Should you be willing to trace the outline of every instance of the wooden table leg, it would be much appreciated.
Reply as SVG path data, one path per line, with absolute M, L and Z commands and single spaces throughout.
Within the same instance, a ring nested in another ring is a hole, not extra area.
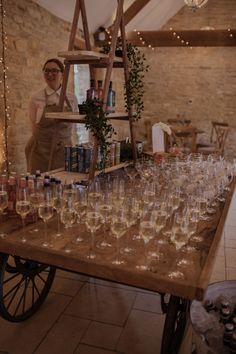
M 188 317 L 189 310 L 190 306 L 190 301 L 185 299 L 184 299 L 171 295 L 170 298 L 167 310 L 162 339 L 161 354 L 177 354 L 179 351 L 183 337 Z

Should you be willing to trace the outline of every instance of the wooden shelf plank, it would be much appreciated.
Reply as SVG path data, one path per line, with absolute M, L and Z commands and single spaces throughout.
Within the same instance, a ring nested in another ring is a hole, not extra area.
M 68 61 L 73 62 L 80 62 L 90 64 L 95 64 L 99 62 L 104 62 L 104 64 L 107 64 L 110 60 L 110 58 L 108 54 L 106 54 L 94 51 L 76 50 L 78 51 L 62 51 L 58 53 L 58 56 L 64 58 Z M 123 63 L 123 58 L 117 57 L 115 57 L 114 60 L 117 63 Z
M 46 118 L 51 119 L 57 119 L 61 121 L 70 122 L 81 123 L 85 123 L 85 115 L 82 115 L 77 112 L 51 112 L 46 114 Z M 127 113 L 128 112 L 115 112 L 117 113 L 112 113 L 108 114 L 108 118 L 112 120 L 121 120 L 128 121 L 129 119 Z
M 61 169 L 53 170 L 54 171 L 49 171 L 50 176 L 53 176 L 58 178 L 61 179 L 62 183 L 69 183 L 73 180 L 74 181 L 79 182 L 83 181 L 88 180 L 89 174 L 73 172 L 71 172 L 65 171 L 62 167 Z M 129 163 L 125 162 L 119 164 L 109 167 L 108 166 L 105 170 L 105 173 L 109 173 L 117 170 L 129 165 Z M 101 173 L 101 171 L 97 171 L 99 170 L 95 171 L 95 175 L 97 175 Z M 130 165 L 132 163 L 134 162 L 130 162 Z

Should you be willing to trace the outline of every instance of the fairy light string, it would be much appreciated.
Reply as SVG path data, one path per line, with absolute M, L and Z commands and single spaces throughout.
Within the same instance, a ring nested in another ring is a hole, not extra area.
M 6 61 L 7 39 L 7 35 L 5 29 L 5 22 L 6 12 L 4 4 L 4 0 L 0 0 L 0 13 L 1 25 L 0 23 L 1 29 L 1 44 L 2 42 L 1 51 L 0 64 L 2 67 L 2 75 L 0 79 L 0 83 L 2 86 L 2 90 L 1 99 L 2 103 L 1 105 L 3 110 L 1 120 L 2 121 L 1 128 L 2 129 L 1 136 L 1 140 L 0 144 L 3 145 L 3 156 L 0 156 L 0 158 L 4 161 L 0 161 L 0 163 L 4 166 L 3 170 L 8 176 L 9 172 L 9 166 L 10 166 L 8 150 L 8 134 L 9 122 L 10 118 L 9 109 L 7 95 L 9 92 L 9 88 L 7 84 L 7 71 L 8 67 L 6 65 Z

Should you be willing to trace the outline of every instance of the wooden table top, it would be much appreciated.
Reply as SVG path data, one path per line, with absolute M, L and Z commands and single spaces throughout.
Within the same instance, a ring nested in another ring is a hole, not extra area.
M 169 243 L 160 249 L 164 256 L 160 261 L 153 262 L 150 271 L 142 271 L 137 269 L 135 265 L 142 263 L 144 256 L 144 245 L 142 241 L 134 241 L 130 238 L 138 232 L 136 225 L 130 228 L 126 234 L 120 241 L 120 246 L 126 245 L 135 248 L 135 254 L 131 256 L 125 256 L 127 263 L 124 265 L 116 266 L 111 263 L 116 254 L 115 240 L 111 235 L 109 239 L 114 243 L 114 248 L 108 251 L 103 251 L 96 249 L 97 258 L 93 260 L 86 259 L 89 250 L 90 240 L 90 235 L 84 225 L 74 225 L 72 228 L 63 230 L 63 235 L 57 239 L 52 236 L 56 233 L 56 215 L 48 224 L 48 233 L 47 240 L 51 240 L 53 248 L 46 248 L 41 245 L 45 239 L 43 228 L 43 221 L 38 223 L 41 232 L 36 233 L 30 232 L 36 226 L 31 223 L 26 226 L 26 234 L 27 242 L 23 243 L 19 240 L 22 234 L 21 221 L 19 218 L 9 219 L 0 227 L 8 234 L 5 238 L 0 239 L 0 252 L 9 254 L 55 266 L 61 268 L 100 278 L 154 291 L 166 293 L 190 299 L 196 299 L 201 300 L 208 285 L 214 263 L 216 253 L 220 240 L 235 185 L 235 177 L 230 186 L 230 190 L 227 194 L 225 203 L 221 203 L 211 222 L 201 222 L 198 228 L 199 234 L 204 236 L 204 243 L 199 243 L 196 251 L 192 253 L 192 258 L 194 266 L 181 268 L 181 270 L 184 274 L 184 279 L 173 279 L 169 277 L 169 273 L 176 269 L 176 260 L 180 253 L 175 250 L 175 246 Z M 74 239 L 79 235 L 83 236 L 86 241 L 79 243 L 74 243 Z M 95 242 L 99 241 L 103 236 L 101 229 L 95 235 Z M 72 242 L 72 253 L 65 253 L 65 246 Z M 150 250 L 156 250 L 157 246 L 150 244 Z

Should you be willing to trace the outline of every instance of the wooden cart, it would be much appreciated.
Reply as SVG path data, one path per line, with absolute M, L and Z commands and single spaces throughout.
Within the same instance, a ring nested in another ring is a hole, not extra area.
M 221 203 L 214 218 L 211 222 L 201 222 L 199 230 L 199 234 L 205 237 L 204 244 L 200 243 L 193 258 L 193 266 L 184 268 L 184 279 L 170 278 L 170 271 L 176 268 L 176 259 L 178 255 L 173 245 L 169 244 L 163 247 L 164 258 L 154 263 L 150 271 L 137 271 L 136 266 L 144 256 L 143 245 L 137 246 L 135 256 L 128 258 L 126 265 L 116 266 L 112 264 L 115 252 L 102 253 L 94 260 L 87 259 L 87 255 L 89 244 L 86 240 L 90 238 L 84 227 L 80 226 L 71 228 L 70 233 L 64 229 L 62 237 L 54 238 L 56 227 L 56 218 L 51 221 L 46 239 L 43 230 L 43 226 L 40 221 L 38 225 L 42 232 L 36 233 L 31 232 L 34 227 L 33 223 L 26 225 L 26 242 L 21 242 L 22 230 L 19 219 L 9 219 L 1 226 L 8 235 L 0 240 L 0 314 L 7 320 L 14 322 L 19 322 L 27 319 L 37 311 L 46 298 L 52 284 L 57 268 L 76 272 L 90 276 L 158 292 L 161 296 L 162 310 L 166 313 L 166 317 L 163 334 L 161 354 L 169 354 L 178 353 L 186 325 L 191 300 L 195 299 L 202 300 L 208 285 L 221 236 L 235 185 L 235 177 L 227 193 L 225 202 Z M 138 230 L 135 225 L 122 240 L 132 246 L 135 242 L 129 237 Z M 77 243 L 73 240 L 79 235 L 84 237 L 86 242 Z M 65 252 L 67 244 L 73 244 L 72 251 L 68 253 Z M 53 247 L 49 248 L 43 246 L 44 241 L 52 242 Z M 98 242 L 104 235 L 98 231 L 96 237 Z

